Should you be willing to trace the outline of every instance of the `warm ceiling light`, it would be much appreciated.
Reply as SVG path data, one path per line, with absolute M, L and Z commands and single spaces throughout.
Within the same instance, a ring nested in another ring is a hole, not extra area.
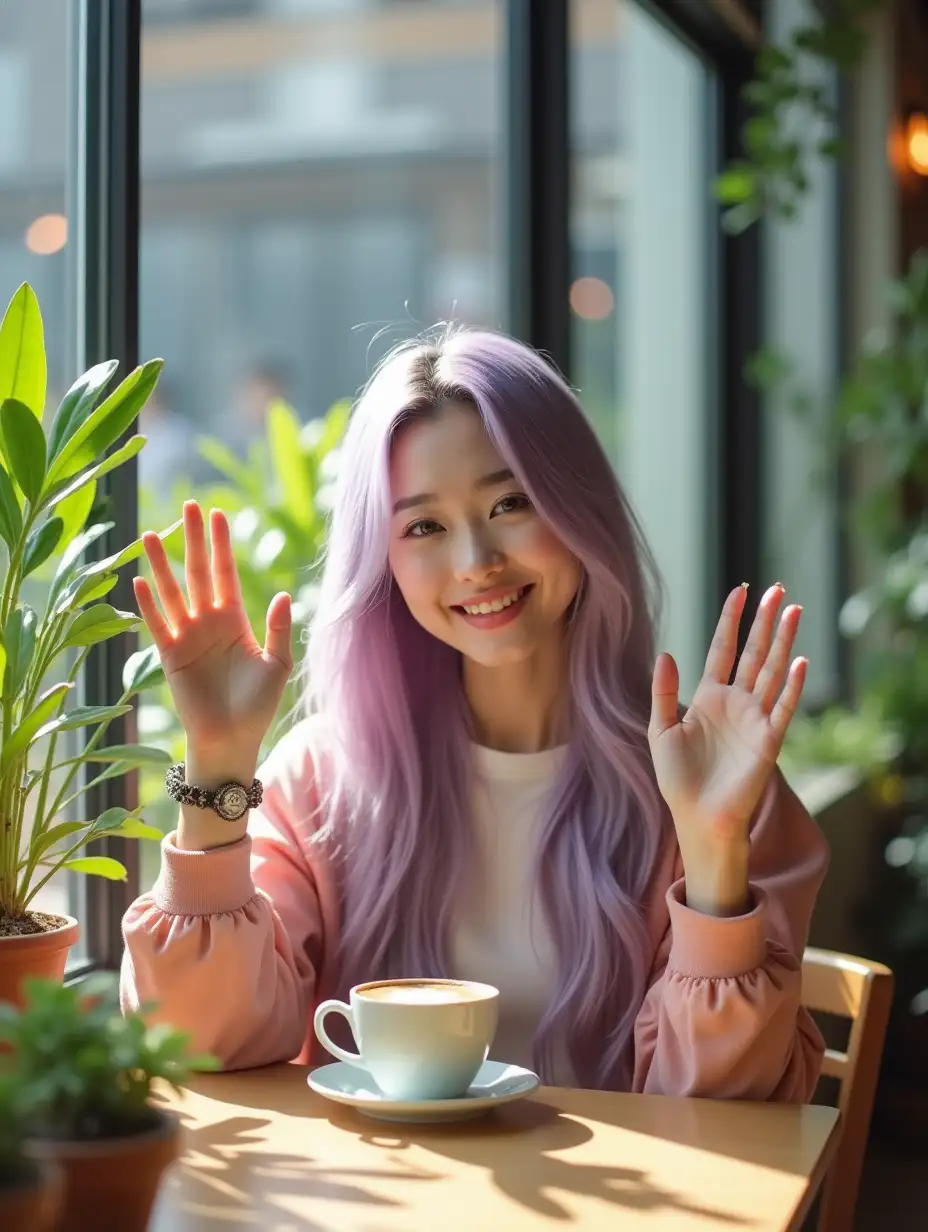
M 607 318 L 614 310 L 614 295 L 609 286 L 599 278 L 587 276 L 576 279 L 570 288 L 569 299 L 571 308 L 576 315 L 586 320 L 601 320 Z
M 68 225 L 67 218 L 60 214 L 47 214 L 35 219 L 26 231 L 25 242 L 28 250 L 38 255 L 51 255 L 62 250 L 67 242 Z
M 910 169 L 920 176 L 928 176 L 928 117 L 922 112 L 914 112 L 908 117 L 905 134 L 905 142 L 906 160 Z

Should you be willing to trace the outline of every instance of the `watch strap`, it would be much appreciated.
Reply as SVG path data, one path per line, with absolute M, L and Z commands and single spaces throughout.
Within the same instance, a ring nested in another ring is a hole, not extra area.
M 256 808 L 263 800 L 263 785 L 256 777 L 249 786 L 231 780 L 214 789 L 204 788 L 186 783 L 186 767 L 184 762 L 170 765 L 165 775 L 165 784 L 169 795 L 181 804 L 203 809 L 210 808 L 217 812 L 216 802 L 220 795 L 232 787 L 238 787 L 244 795 L 248 808 Z

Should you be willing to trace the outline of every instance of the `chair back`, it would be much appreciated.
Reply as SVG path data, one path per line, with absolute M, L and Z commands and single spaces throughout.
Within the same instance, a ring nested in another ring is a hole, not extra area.
M 893 993 L 893 975 L 883 964 L 839 953 L 809 947 L 804 953 L 802 975 L 802 1002 L 807 1009 L 852 1021 L 846 1052 L 827 1048 L 821 1074 L 839 1080 L 838 1108 L 841 1114 L 841 1134 L 838 1147 L 823 1186 L 817 1232 L 851 1232 L 859 1189 L 883 1047 Z

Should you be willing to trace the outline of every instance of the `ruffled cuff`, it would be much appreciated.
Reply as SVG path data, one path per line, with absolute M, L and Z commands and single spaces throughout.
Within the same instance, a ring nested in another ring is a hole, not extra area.
M 255 897 L 256 892 L 250 868 L 251 838 L 246 834 L 239 842 L 207 851 L 188 851 L 177 848 L 174 843 L 175 831 L 166 835 L 161 844 L 162 858 L 160 874 L 152 889 L 152 897 L 156 906 L 166 915 L 187 916 L 201 916 L 235 912 Z
M 696 911 L 686 905 L 685 881 L 681 878 L 669 887 L 667 896 L 672 938 L 667 968 L 684 976 L 696 978 L 734 978 L 752 971 L 763 965 L 766 958 L 766 922 L 767 902 L 766 893 L 755 885 L 749 887 L 755 907 L 748 913 L 734 917 L 714 917 Z

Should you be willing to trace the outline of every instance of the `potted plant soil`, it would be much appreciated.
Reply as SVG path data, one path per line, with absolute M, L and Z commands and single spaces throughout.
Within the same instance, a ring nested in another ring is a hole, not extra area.
M 26 1114 L 28 1090 L 25 1084 L 14 1074 L 0 1075 L 0 1227 L 17 1232 L 52 1232 L 60 1210 L 63 1186 L 61 1173 L 55 1164 L 34 1160 L 26 1151 Z
M 98 364 L 79 378 L 45 422 L 46 364 L 42 318 L 34 293 L 26 283 L 15 294 L 0 325 L 0 767 L 0 1002 L 17 1002 L 23 979 L 31 974 L 61 979 L 69 950 L 79 934 L 76 919 L 35 910 L 35 897 L 59 869 L 123 880 L 126 869 L 113 858 L 80 854 L 87 843 L 106 835 L 161 840 L 161 831 L 144 824 L 136 813 L 114 808 L 91 820 L 81 810 L 84 786 L 77 780 L 87 762 L 100 765 L 94 783 L 152 764 L 167 765 L 171 758 L 161 750 L 132 745 L 104 746 L 107 729 L 115 718 L 129 712 L 132 695 L 163 678 L 154 650 L 130 656 L 123 673 L 123 694 L 110 705 L 81 707 L 73 699 L 81 668 L 92 646 L 141 625 L 135 614 L 117 610 L 103 600 L 116 583 L 118 569 L 142 553 L 140 539 L 104 559 L 87 559 L 95 543 L 114 526 L 94 516 L 97 480 L 140 452 L 146 438 L 137 434 L 107 453 L 132 425 L 155 386 L 162 364 L 156 359 L 134 370 L 105 397 L 117 363 Z M 74 733 L 85 733 L 80 748 Z
M 148 1026 L 142 1014 L 121 1014 L 115 976 L 95 976 L 81 985 L 66 985 L 53 980 L 27 979 L 21 1007 L 0 1006 L 0 1040 L 8 1047 L 0 1056 L 0 1078 L 13 1075 L 29 1092 L 25 1116 L 29 1156 L 37 1162 L 59 1168 L 63 1176 L 63 1199 L 57 1232 L 146 1232 L 163 1171 L 179 1153 L 179 1124 L 175 1115 L 151 1103 L 152 1083 L 160 1079 L 175 1088 L 193 1072 L 220 1068 L 215 1057 L 190 1053 L 188 1036 L 165 1024 Z

